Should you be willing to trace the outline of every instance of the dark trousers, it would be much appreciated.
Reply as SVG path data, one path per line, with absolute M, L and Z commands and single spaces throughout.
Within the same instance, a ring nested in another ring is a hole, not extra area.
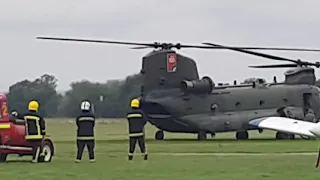
M 32 151 L 33 155 L 32 160 L 34 162 L 38 162 L 38 159 L 40 155 L 41 152 L 42 154 L 42 139 L 37 140 L 39 139 L 35 140 L 29 140 L 30 143 L 32 147 Z
M 77 160 L 81 160 L 82 156 L 85 146 L 87 146 L 89 157 L 90 160 L 94 160 L 94 152 L 95 144 L 95 140 L 77 140 Z
M 141 153 L 147 154 L 145 142 L 144 136 L 139 136 L 137 137 L 129 137 L 129 156 L 133 156 L 134 150 L 135 152 L 135 147 L 137 142 L 137 140 L 140 148 Z

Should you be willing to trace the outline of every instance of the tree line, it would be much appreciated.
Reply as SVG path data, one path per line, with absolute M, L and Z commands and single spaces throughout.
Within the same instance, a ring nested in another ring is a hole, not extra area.
M 118 118 L 124 117 L 128 110 L 130 99 L 140 96 L 140 88 L 142 84 L 142 77 L 140 74 L 136 74 L 129 76 L 122 80 L 111 80 L 104 83 L 97 83 L 86 80 L 71 83 L 69 90 L 62 94 L 56 91 L 58 81 L 54 75 L 45 74 L 32 81 L 27 79 L 18 82 L 10 86 L 7 94 L 9 106 L 9 110 L 11 111 L 15 110 L 19 112 L 25 112 L 29 101 L 34 99 L 38 101 L 40 105 L 40 109 L 39 110 L 42 115 L 46 117 L 75 117 L 79 112 L 79 105 L 83 99 L 89 99 L 94 105 L 94 109 L 97 117 Z M 242 82 L 249 83 L 256 80 L 254 78 L 248 78 Z
M 140 95 L 140 88 L 142 81 L 141 75 L 137 74 L 127 77 L 123 80 L 111 80 L 104 83 L 97 83 L 86 80 L 70 83 L 70 90 L 69 90 L 62 94 L 62 93 L 57 92 L 57 83 L 58 81 L 54 75 L 45 74 L 40 77 L 32 81 L 27 79 L 17 82 L 9 87 L 9 92 L 6 94 L 8 98 L 9 110 L 11 111 L 15 110 L 19 112 L 25 112 L 29 101 L 32 100 L 36 100 L 39 102 L 40 106 L 39 112 L 46 117 L 74 117 L 78 115 L 81 101 L 88 98 L 94 105 L 95 114 L 99 117 L 117 118 L 122 117 L 126 114 L 129 103 L 131 99 Z

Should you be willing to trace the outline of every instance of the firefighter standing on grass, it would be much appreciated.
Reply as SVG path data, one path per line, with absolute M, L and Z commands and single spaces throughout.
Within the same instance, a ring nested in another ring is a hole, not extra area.
M 38 114 L 39 104 L 38 102 L 33 100 L 29 102 L 28 108 L 28 112 L 24 114 L 23 113 L 23 118 L 25 121 L 26 128 L 26 132 L 25 139 L 29 141 L 32 146 L 33 150 L 33 154 L 32 161 L 33 163 L 37 163 L 39 158 L 44 155 L 42 149 L 42 141 L 44 137 L 45 134 L 46 136 L 46 129 L 45 122 L 43 118 L 43 117 Z
M 144 127 L 147 121 L 146 120 L 143 113 L 140 109 L 140 101 L 137 99 L 133 99 L 131 102 L 131 106 L 132 110 L 127 114 L 127 118 L 129 126 L 129 150 L 128 159 L 131 160 L 133 159 L 133 154 L 135 150 L 135 147 L 137 140 L 141 151 L 144 155 L 144 160 L 148 160 L 148 155 L 146 150 L 145 141 L 144 131 Z
M 85 146 L 87 146 L 88 151 L 89 155 L 89 159 L 90 163 L 95 161 L 94 156 L 95 141 L 94 134 L 95 120 L 95 116 L 92 111 L 91 103 L 86 100 L 81 103 L 81 111 L 80 115 L 76 118 L 77 130 L 77 153 L 76 162 L 80 162 L 82 157 L 82 156 Z

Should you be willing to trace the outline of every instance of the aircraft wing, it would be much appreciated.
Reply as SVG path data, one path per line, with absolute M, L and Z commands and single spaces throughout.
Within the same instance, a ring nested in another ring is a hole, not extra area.
M 316 123 L 304 121 L 293 119 L 282 117 L 265 117 L 263 118 L 255 119 L 249 122 L 250 125 L 263 129 L 268 129 L 282 132 L 295 134 L 313 137 L 320 137 L 320 123 Z

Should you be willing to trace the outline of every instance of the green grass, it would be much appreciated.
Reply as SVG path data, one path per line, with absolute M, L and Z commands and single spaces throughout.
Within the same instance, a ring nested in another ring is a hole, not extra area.
M 156 129 L 148 124 L 147 129 L 147 146 L 150 157 L 150 161 L 143 161 L 138 148 L 134 161 L 128 163 L 127 158 L 128 141 L 126 121 L 106 123 L 98 123 L 96 127 L 96 163 L 89 164 L 86 150 L 82 161 L 79 165 L 74 163 L 75 153 L 75 124 L 61 119 L 47 120 L 48 132 L 51 135 L 56 147 L 56 155 L 51 163 L 47 164 L 30 164 L 31 157 L 25 157 L 21 158 L 11 155 L 8 163 L 0 164 L 0 173 L 1 179 L 20 180 L 54 179 L 65 180 L 69 179 L 92 180 L 151 180 L 165 179 L 172 180 L 191 180 L 226 179 L 231 180 L 236 179 L 255 180 L 259 179 L 274 180 L 282 179 L 299 180 L 311 180 L 318 179 L 319 169 L 314 168 L 316 154 L 283 154 L 288 152 L 303 153 L 315 153 L 319 143 L 313 140 L 300 140 L 274 141 L 275 132 L 267 131 L 261 134 L 254 132 L 250 132 L 250 137 L 254 140 L 242 141 L 234 141 L 235 133 L 224 133 L 218 134 L 214 139 L 210 139 L 206 141 L 196 141 L 196 135 L 190 134 L 179 134 L 165 133 L 165 141 L 157 141 L 153 140 Z M 227 154 L 221 153 L 252 153 L 247 155 Z M 253 153 L 263 153 L 259 155 Z

